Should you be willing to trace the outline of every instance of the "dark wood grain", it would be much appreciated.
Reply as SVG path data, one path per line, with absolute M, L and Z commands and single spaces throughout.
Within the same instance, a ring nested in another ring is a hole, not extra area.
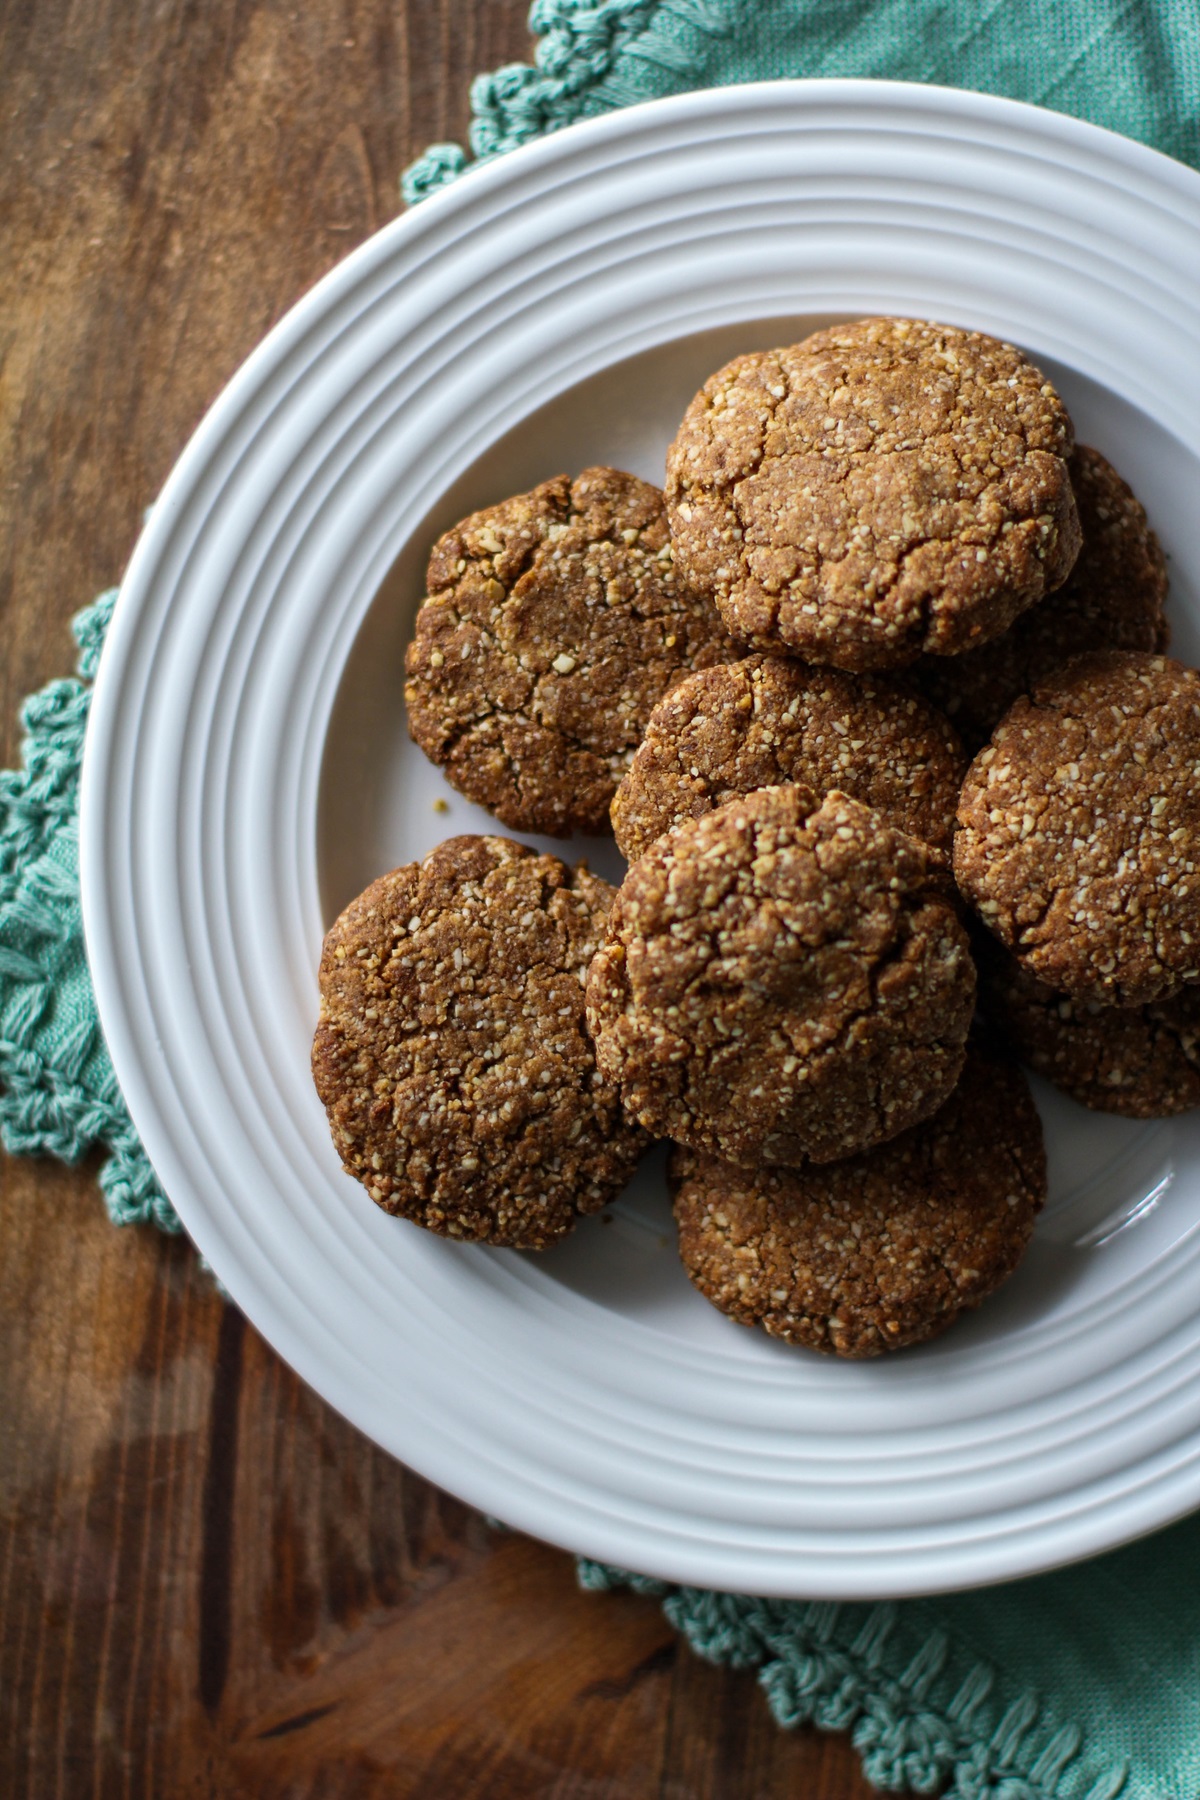
M 487 1524 L 376 1449 L 309 1392 L 214 1290 L 186 1243 L 108 1226 L 90 1164 L 77 1171 L 8 1159 L 0 1167 L 0 1792 L 9 1800 L 167 1796 L 171 1800 L 365 1800 L 369 1796 L 579 1800 L 858 1800 L 867 1793 L 847 1740 L 778 1732 L 750 1676 L 708 1667 L 683 1650 L 652 1599 L 580 1593 L 569 1557 Z M 270 324 L 346 251 L 398 210 L 398 171 L 428 141 L 463 135 L 470 76 L 528 53 L 523 0 L 323 0 L 302 7 L 251 0 L 13 0 L 0 11 L 0 217 L 6 222 L 0 272 L 0 704 L 5 763 L 16 761 L 20 697 L 73 665 L 69 617 L 122 571 L 146 506 L 208 403 Z

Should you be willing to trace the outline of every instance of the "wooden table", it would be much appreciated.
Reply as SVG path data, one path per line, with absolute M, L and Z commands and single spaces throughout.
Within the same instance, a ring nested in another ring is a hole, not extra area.
M 10 1800 L 76 1800 L 76 1796 L 234 1797 L 618 1800 L 867 1796 L 849 1741 L 777 1730 L 750 1675 L 713 1669 L 682 1648 L 652 1599 L 580 1594 L 568 1556 L 487 1524 L 376 1449 L 306 1389 L 215 1291 L 186 1243 L 108 1225 L 89 1164 L 78 1170 L 7 1159 L 0 1189 L 0 1501 L 0 1791 Z M 91 0 L 39 0 L 0 13 L 4 257 L 0 265 L 0 470 L 3 758 L 18 760 L 20 698 L 74 665 L 69 616 L 121 574 L 145 508 L 211 399 L 264 332 L 314 280 L 399 208 L 397 174 L 427 142 L 464 136 L 470 76 L 529 54 L 524 0 Z

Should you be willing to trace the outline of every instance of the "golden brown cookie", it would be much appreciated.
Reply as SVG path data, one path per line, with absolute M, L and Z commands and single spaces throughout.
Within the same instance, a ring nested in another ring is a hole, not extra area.
M 739 653 L 727 638 L 710 599 L 696 597 L 676 576 L 660 490 L 627 473 L 594 467 L 571 482 L 565 475 L 469 517 L 438 541 L 429 563 L 428 590 L 406 658 L 406 699 L 411 736 L 457 788 L 515 829 L 565 835 L 606 829 L 609 804 L 658 700 L 683 673 Z
M 1169 630 L 1164 614 L 1168 583 L 1165 557 L 1142 507 L 1130 488 L 1097 450 L 1078 445 L 1069 463 L 1083 539 L 1081 552 L 1064 585 L 1021 615 L 1006 633 L 985 647 L 956 657 L 923 656 L 911 672 L 922 691 L 949 716 L 972 754 L 983 746 L 1011 703 L 1075 655 L 1106 648 L 1163 653 L 1169 644 Z
M 627 1110 L 650 1131 L 747 1165 L 833 1160 L 895 1135 L 941 1106 L 959 1076 L 975 992 L 975 968 L 933 851 L 889 825 L 877 813 L 836 791 L 822 800 L 801 786 L 768 788 L 733 801 L 659 839 L 627 873 L 587 983 L 587 1017 L 604 1078 L 620 1087 Z
M 445 841 L 424 859 L 379 878 L 341 914 L 326 938 L 320 966 L 321 1016 L 313 1045 L 313 1072 L 343 1164 L 380 1206 L 446 1236 L 540 1250 L 612 1199 L 628 1179 L 647 1139 L 623 1118 L 617 1091 L 600 1077 L 583 1022 L 583 983 L 613 896 L 607 882 L 503 838 L 462 836 Z
M 739 357 L 712 377 L 692 402 L 668 454 L 666 498 L 680 576 L 714 597 L 732 634 L 753 647 L 858 670 L 905 665 L 924 651 L 955 655 L 993 638 L 1066 578 L 1079 549 L 1079 528 L 1065 460 L 1073 443 L 1071 422 L 1058 395 L 1020 351 L 984 335 L 926 322 L 877 318 L 820 331 L 796 346 Z
M 693 1150 L 675 1149 L 669 1165 L 682 1260 L 691 1280 L 710 1302 L 734 1319 L 792 1343 L 849 1358 L 866 1358 L 934 1337 L 991 1293 L 1016 1269 L 1047 1191 L 1040 1119 L 1019 1069 L 971 1050 L 958 1088 L 935 1116 L 884 1145 L 826 1168 L 743 1170 Z
M 1200 1106 L 1200 984 L 1185 988 L 1171 999 L 1132 1008 L 1101 1007 L 1056 993 L 1027 973 L 994 939 L 979 958 L 981 1006 L 998 1027 L 1012 1050 L 1036 1072 L 1086 1108 L 1142 1119 L 1172 1116 Z
M 960 886 L 991 930 L 1037 980 L 1079 1001 L 1114 1006 L 1140 1005 L 1167 998 L 1200 975 L 1200 675 L 1165 658 L 1106 650 L 1073 661 L 1015 703 L 969 769 L 960 800 L 953 866 Z
M 631 863 L 670 827 L 759 788 L 797 782 L 821 794 L 835 787 L 881 812 L 888 822 L 939 849 L 949 852 L 959 791 L 966 764 L 956 733 L 939 712 L 901 684 L 885 677 L 852 677 L 840 671 L 761 654 L 699 672 L 683 680 L 653 711 L 645 738 L 613 800 L 611 814 L 618 846 Z

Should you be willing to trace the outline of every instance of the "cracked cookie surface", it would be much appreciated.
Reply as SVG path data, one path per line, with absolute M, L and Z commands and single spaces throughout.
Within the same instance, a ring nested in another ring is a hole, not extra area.
M 1097 450 L 1077 445 L 1069 464 L 1083 540 L 1077 561 L 1062 586 L 1020 616 L 1005 634 L 983 648 L 957 657 L 922 657 L 910 673 L 922 691 L 949 716 L 972 754 L 984 745 L 1010 704 L 1075 655 L 1107 648 L 1163 653 L 1168 647 L 1169 631 L 1164 613 L 1168 582 L 1165 557 L 1142 506 L 1127 484 Z
M 314 1077 L 342 1163 L 381 1207 L 449 1237 L 542 1249 L 617 1195 L 648 1141 L 623 1115 L 617 1091 L 599 1075 L 583 1017 L 583 984 L 614 893 L 607 882 L 501 837 L 462 837 L 446 840 L 421 861 L 381 877 L 343 911 L 326 938 L 320 965 L 321 1013 L 312 1052 Z
M 958 794 L 966 764 L 956 733 L 938 711 L 897 682 L 808 666 L 795 660 L 759 654 L 691 675 L 654 709 L 643 741 L 613 801 L 611 815 L 619 848 L 631 863 L 672 826 L 760 788 L 796 782 L 822 794 L 834 787 L 881 812 L 888 822 L 944 852 L 950 849 Z
M 1173 1116 L 1200 1106 L 1200 984 L 1185 988 L 1172 998 L 1138 1007 L 1120 1008 L 1075 1001 L 1051 990 L 1024 969 L 992 939 L 979 958 L 981 1006 L 1001 1031 L 1013 1051 L 1037 1073 L 1087 1108 L 1142 1119 Z
M 960 800 L 954 855 L 955 877 L 988 926 L 1037 980 L 1075 1000 L 1111 1006 L 1134 1006 L 1162 1000 L 1200 977 L 1200 758 L 1200 675 L 1166 658 L 1108 650 L 1079 658 L 1016 701 L 969 769 Z
M 680 576 L 713 596 L 732 634 L 755 649 L 778 650 L 854 670 L 902 666 L 922 652 L 958 654 L 1001 634 L 1022 611 L 1063 582 L 1079 549 L 1079 526 L 1065 461 L 1073 442 L 1070 418 L 1053 388 L 1019 351 L 982 334 L 925 322 L 880 318 L 822 330 L 797 345 L 740 357 L 712 376 L 691 404 L 668 454 L 666 500 Z
M 872 1151 L 820 1169 L 742 1170 L 702 1153 L 676 1148 L 669 1166 L 681 1254 L 688 1276 L 708 1300 L 732 1318 L 795 1344 L 849 1358 L 866 1358 L 934 1337 L 995 1290 L 1016 1269 L 1046 1195 L 1046 1169 L 1040 1120 L 1021 1071 L 971 1048 L 959 1087 L 933 1118 Z
M 612 907 L 606 937 L 588 975 L 587 1016 L 602 1074 L 620 1088 L 627 1110 L 650 1131 L 748 1165 L 832 1160 L 893 1136 L 937 1109 L 958 1080 L 974 998 L 975 974 L 966 936 L 948 897 L 949 882 L 929 848 L 885 823 L 877 813 L 836 791 L 823 799 L 796 785 L 766 789 L 728 803 L 657 841 L 630 870 Z
M 458 789 L 510 827 L 558 836 L 606 829 L 609 804 L 657 701 L 685 672 L 737 654 L 710 599 L 698 597 L 677 578 L 660 490 L 630 474 L 598 466 L 571 481 L 565 475 L 467 518 L 439 540 L 430 558 L 427 587 L 406 659 L 406 698 L 410 735 Z

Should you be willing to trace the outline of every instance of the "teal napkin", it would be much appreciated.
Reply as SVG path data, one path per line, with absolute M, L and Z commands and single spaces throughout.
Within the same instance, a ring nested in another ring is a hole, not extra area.
M 634 103 L 699 88 L 780 77 L 893 79 L 969 88 L 1047 106 L 1138 139 L 1166 153 L 1200 167 L 1200 13 L 1195 0 L 597 0 L 534 0 L 529 24 L 539 39 L 534 66 L 512 65 L 478 77 L 472 87 L 471 148 L 480 161 L 575 121 Z M 468 160 L 459 145 L 435 145 L 407 173 L 402 187 L 410 204 L 459 174 Z
M 581 1560 L 580 1579 L 590 1589 L 625 1585 L 662 1594 L 665 1612 L 701 1656 L 755 1669 L 778 1722 L 851 1732 L 869 1778 L 880 1787 L 983 1800 L 1191 1800 L 1200 1795 L 1200 1651 L 1193 1571 L 1200 1563 L 1200 1514 L 1140 1543 L 1062 1573 L 950 1598 L 882 1605 L 778 1602 L 671 1586 Z M 480 76 L 472 87 L 471 149 L 481 161 L 577 119 L 669 93 L 766 77 L 885 77 L 968 87 L 1038 103 L 1114 128 L 1200 167 L 1200 10 L 1184 0 L 782 0 L 535 0 L 536 62 Z M 78 678 L 55 682 L 25 703 L 23 769 L 0 774 L 0 1135 L 11 1152 L 51 1152 L 72 1162 L 98 1143 L 109 1153 L 99 1176 L 113 1221 L 180 1228 L 131 1127 L 102 1041 L 83 951 L 77 872 L 77 781 L 92 674 L 115 596 L 107 593 L 75 621 L 81 654 Z M 410 203 L 456 177 L 469 162 L 461 146 L 435 145 L 404 179 Z
M 117 592 L 110 589 L 73 622 L 80 653 L 78 678 L 57 680 L 26 700 L 21 715 L 25 733 L 22 769 L 0 772 L 0 1136 L 10 1153 L 49 1153 L 75 1163 L 96 1143 L 108 1151 L 99 1179 L 113 1223 L 153 1223 L 167 1231 L 180 1231 L 179 1221 L 161 1189 L 129 1119 L 101 1033 L 84 950 L 78 874 L 78 788 L 91 682 Z

